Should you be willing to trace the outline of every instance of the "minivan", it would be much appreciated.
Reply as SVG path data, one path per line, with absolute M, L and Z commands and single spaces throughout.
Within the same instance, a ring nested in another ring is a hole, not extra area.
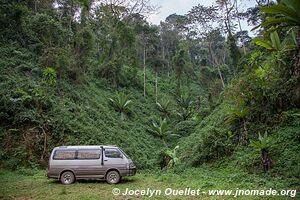
M 115 184 L 119 182 L 123 176 L 132 176 L 136 174 L 136 168 L 133 162 L 119 147 L 112 145 L 99 145 L 97 146 L 62 146 L 54 148 L 49 159 L 48 170 L 47 174 L 48 178 L 54 178 L 60 180 L 62 184 L 72 184 L 75 180 L 84 179 L 104 179 L 110 184 Z

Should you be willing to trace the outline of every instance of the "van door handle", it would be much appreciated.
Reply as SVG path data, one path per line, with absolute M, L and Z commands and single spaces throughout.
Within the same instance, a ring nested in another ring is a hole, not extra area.
M 107 161 L 109 160 L 105 160 L 103 161 Z

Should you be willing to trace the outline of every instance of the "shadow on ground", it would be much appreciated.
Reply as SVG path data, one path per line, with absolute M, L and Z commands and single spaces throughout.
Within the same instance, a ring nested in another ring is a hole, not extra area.
M 109 184 L 103 179 L 84 179 L 80 180 L 76 180 L 75 183 L 88 184 Z M 134 183 L 138 181 L 134 179 L 122 178 L 122 179 L 117 185 L 127 184 L 130 183 Z M 60 184 L 62 183 L 58 180 L 49 180 L 49 183 L 52 184 Z

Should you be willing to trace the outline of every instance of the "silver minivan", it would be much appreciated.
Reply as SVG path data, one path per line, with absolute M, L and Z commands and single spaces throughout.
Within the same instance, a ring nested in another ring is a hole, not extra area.
M 52 178 L 59 179 L 62 184 L 72 184 L 75 180 L 82 179 L 97 179 L 104 178 L 110 184 L 115 184 L 119 182 L 123 176 L 133 176 L 136 172 L 136 168 L 132 160 L 121 149 L 116 146 L 112 145 L 100 145 L 96 146 L 62 146 L 54 148 L 49 159 L 48 170 L 47 174 L 48 178 Z

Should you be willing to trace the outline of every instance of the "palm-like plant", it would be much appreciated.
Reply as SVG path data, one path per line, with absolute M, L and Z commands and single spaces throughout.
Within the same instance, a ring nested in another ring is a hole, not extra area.
M 259 132 L 259 136 L 257 141 L 250 141 L 250 146 L 252 146 L 256 151 L 260 152 L 261 155 L 261 159 L 263 167 L 264 172 L 267 172 L 270 168 L 271 161 L 269 155 L 269 149 L 271 145 L 271 144 L 266 132 L 264 136 L 262 136 Z
M 177 152 L 179 148 L 179 146 L 177 146 L 173 149 L 169 149 L 164 152 L 169 161 L 168 160 L 167 167 L 168 168 L 169 168 L 173 167 L 179 163 L 179 158 L 177 156 Z
M 193 115 L 192 107 L 193 103 L 192 99 L 190 95 L 180 95 L 180 96 L 176 98 L 176 101 L 179 106 L 180 107 L 176 113 L 182 120 L 186 120 L 187 119 Z
M 163 142 L 165 146 L 167 146 L 166 141 L 168 135 L 170 130 L 169 124 L 167 122 L 165 118 L 164 120 L 160 120 L 160 122 L 159 123 L 153 122 L 151 126 L 148 129 L 148 131 L 152 133 L 154 135 L 160 138 Z
M 176 112 L 177 116 L 179 116 L 180 119 L 184 121 L 185 120 L 186 120 L 192 116 L 193 114 L 193 112 L 191 108 L 185 109 L 187 108 L 180 108 L 182 109 L 178 109 L 180 110 Z
M 244 106 L 240 106 L 242 107 L 233 107 L 227 108 L 228 114 L 226 118 L 225 119 L 226 122 L 231 123 L 236 120 L 241 119 L 246 117 L 248 113 L 248 109 Z
M 132 103 L 131 99 L 130 101 L 127 95 L 122 92 L 117 92 L 115 97 L 111 98 L 109 98 L 109 100 L 111 104 L 114 108 L 116 111 L 120 113 L 121 120 L 125 120 L 127 115 L 131 112 L 130 107 L 130 106 Z
M 189 95 L 185 96 L 187 95 L 180 95 L 180 96 L 176 98 L 176 101 L 177 103 L 181 108 L 188 109 L 192 106 L 193 102 L 191 96 Z
M 149 126 L 147 130 L 154 135 L 160 138 L 165 146 L 167 147 L 168 146 L 166 142 L 168 137 L 171 136 L 179 136 L 175 134 L 171 134 L 171 130 L 170 126 L 167 121 L 168 120 L 164 119 L 162 121 L 161 119 L 159 123 L 153 122 L 151 126 Z
M 267 133 L 266 132 L 264 136 L 261 136 L 260 132 L 259 135 L 258 140 L 255 141 L 251 140 L 249 145 L 255 149 L 255 150 L 260 152 L 261 150 L 266 149 L 266 150 L 270 147 L 270 143 L 268 139 Z
M 160 102 L 156 102 L 157 107 L 160 112 L 162 113 L 163 117 L 169 117 L 171 113 L 171 103 L 170 101 L 166 99 L 162 99 Z
M 270 40 L 267 40 L 262 38 L 258 38 L 254 39 L 254 40 L 256 44 L 265 48 L 269 50 L 282 51 L 287 51 L 295 49 L 297 46 L 297 44 L 294 32 L 291 32 L 289 36 L 293 39 L 292 40 L 288 40 L 281 42 L 279 37 L 277 31 L 274 31 L 270 33 Z
M 291 27 L 290 31 L 291 30 L 295 28 L 295 33 L 296 33 L 293 38 L 295 45 L 296 43 L 296 48 L 300 48 L 300 11 L 299 13 L 300 7 L 300 1 L 298 0 L 281 0 L 279 4 L 270 6 L 268 6 L 261 8 L 261 11 L 265 13 L 273 15 L 270 17 L 266 18 L 266 20 L 258 26 L 253 29 L 255 29 L 259 27 L 263 27 L 268 28 L 268 29 L 267 33 L 273 31 L 277 29 L 281 29 L 287 27 Z M 300 54 L 300 50 L 295 53 L 297 54 L 294 58 L 294 72 L 292 73 L 299 74 Z M 299 91 L 299 89 L 297 89 L 297 94 Z
M 300 26 L 300 11 L 299 13 L 300 7 L 300 1 L 298 0 L 281 0 L 281 3 L 277 5 L 274 5 L 261 8 L 262 12 L 276 15 L 268 18 L 261 24 L 258 26 L 267 27 L 276 26 L 283 27 L 290 26 L 288 27 L 295 26 Z
M 248 142 L 248 132 L 246 124 L 246 117 L 249 111 L 247 107 L 242 103 L 244 102 L 240 102 L 240 105 L 236 107 L 228 107 L 224 109 L 226 109 L 228 113 L 225 119 L 226 122 L 231 124 L 237 122 L 238 122 L 240 127 L 239 142 L 242 144 L 247 144 Z

